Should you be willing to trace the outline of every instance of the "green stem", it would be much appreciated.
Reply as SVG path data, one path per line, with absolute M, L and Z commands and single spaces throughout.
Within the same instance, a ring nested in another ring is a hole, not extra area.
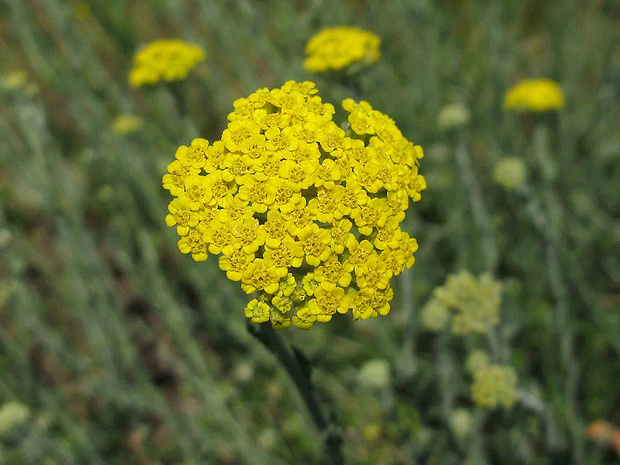
M 556 167 L 550 153 L 550 145 L 548 129 L 543 122 L 534 128 L 534 150 L 542 175 L 544 186 L 544 208 L 545 226 L 542 231 L 546 240 L 546 253 L 547 271 L 550 289 L 555 301 L 555 318 L 562 366 L 566 373 L 565 395 L 569 414 L 569 429 L 575 449 L 575 463 L 583 463 L 583 436 L 578 420 L 576 403 L 578 374 L 576 364 L 574 360 L 574 331 L 569 319 L 570 315 L 569 294 L 563 274 L 559 254 L 561 250 L 561 230 L 560 226 L 562 213 L 561 203 L 553 191 L 553 180 L 555 176 Z
M 475 223 L 477 228 L 481 233 L 480 238 L 483 257 L 484 269 L 494 274 L 498 259 L 498 247 L 495 233 L 488 210 L 483 198 L 481 187 L 475 172 L 472 159 L 465 142 L 465 138 L 462 130 L 460 130 L 457 136 L 456 151 L 455 155 L 462 181 L 469 193 L 469 197 Z M 497 361 L 502 359 L 500 340 L 497 327 L 489 327 L 487 331 L 487 337 L 492 358 Z
M 342 72 L 339 79 L 341 84 L 347 91 L 347 97 L 351 98 L 358 102 L 362 99 L 362 93 L 361 84 L 358 78 L 358 73 L 349 74 Z
M 497 243 L 494 232 L 489 213 L 483 199 L 481 188 L 476 176 L 470 154 L 466 146 L 463 133 L 460 131 L 457 137 L 456 154 L 456 159 L 461 177 L 463 183 L 469 192 L 471 206 L 475 223 L 481 234 L 481 239 L 484 262 L 484 268 L 493 273 L 497 263 L 498 251 Z
M 317 429 L 323 437 L 323 448 L 329 465 L 344 465 L 344 459 L 341 448 L 343 440 L 341 431 L 334 427 L 333 421 L 327 421 L 317 400 L 315 391 L 310 378 L 310 368 L 302 354 L 289 348 L 276 331 L 272 327 L 268 322 L 257 325 L 248 322 L 248 331 L 270 351 L 282 365 L 295 385 L 305 404 Z
M 197 134 L 196 130 L 189 114 L 189 109 L 187 103 L 187 91 L 185 81 L 174 81 L 169 83 L 168 82 L 168 87 L 173 97 L 180 118 L 183 131 L 184 131 L 183 138 L 189 140 L 194 138 Z

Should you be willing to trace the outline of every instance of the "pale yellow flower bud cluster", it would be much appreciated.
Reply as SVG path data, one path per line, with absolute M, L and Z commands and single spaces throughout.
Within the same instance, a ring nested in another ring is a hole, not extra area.
M 477 278 L 466 271 L 462 271 L 457 274 L 449 276 L 444 286 L 436 288 L 432 299 L 428 301 L 422 311 L 421 319 L 425 326 L 432 331 L 440 331 L 446 327 L 451 318 L 452 324 L 452 333 L 463 334 L 473 332 L 485 333 L 490 327 L 497 325 L 499 321 L 499 309 L 501 301 L 501 284 L 493 279 L 491 275 L 486 273 Z
M 494 365 L 487 365 L 477 369 L 474 373 L 474 382 L 472 386 L 472 398 L 476 404 L 482 407 L 495 407 L 499 405 L 506 407 L 512 407 L 517 399 L 517 377 L 514 368 L 510 366 Z
M 0 407 L 0 437 L 25 423 L 30 418 L 30 411 L 27 406 L 18 402 L 8 402 Z
M 180 250 L 198 261 L 206 260 L 209 254 L 221 255 L 219 265 L 229 279 L 240 282 L 245 293 L 259 293 L 245 308 L 245 315 L 256 323 L 271 321 L 275 329 L 293 325 L 306 329 L 318 322 L 329 322 L 335 313 L 352 313 L 354 320 L 388 314 L 393 293 L 389 280 L 413 265 L 417 242 L 399 227 L 411 199 L 416 202 L 426 187 L 425 178 L 418 173 L 419 159 L 423 157 L 422 148 L 408 141 L 389 117 L 375 110 L 366 102 L 343 101 L 343 107 L 349 114 L 345 129 L 333 122 L 334 106 L 322 102 L 313 83 L 288 81 L 279 89 L 261 89 L 234 102 L 234 111 L 227 117 L 230 121 L 220 140 L 211 144 L 205 139 L 195 139 L 189 147 L 181 146 L 163 179 L 164 186 L 175 197 L 170 204 L 166 223 L 177 228 Z
M 513 190 L 520 186 L 524 183 L 527 176 L 527 169 L 525 164 L 522 159 L 515 157 L 507 157 L 500 160 L 495 166 L 493 173 L 493 178 L 495 182 L 502 186 L 507 190 Z

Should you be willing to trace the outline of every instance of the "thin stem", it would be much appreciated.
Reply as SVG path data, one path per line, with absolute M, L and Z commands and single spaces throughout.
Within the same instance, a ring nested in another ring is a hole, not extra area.
M 173 81 L 168 84 L 168 87 L 172 94 L 180 117 L 184 120 L 188 115 L 188 108 L 186 100 L 182 81 Z
M 329 465 L 345 465 L 341 447 L 343 441 L 341 432 L 334 425 L 334 421 L 327 421 L 317 400 L 315 391 L 310 378 L 310 366 L 305 358 L 300 352 L 291 350 L 269 323 L 257 325 L 248 322 L 248 331 L 266 347 L 282 365 L 295 385 L 305 404 L 317 429 L 323 437 L 323 448 Z
M 534 129 L 534 148 L 537 161 L 540 167 L 544 184 L 544 207 L 545 227 L 542 231 L 546 240 L 546 251 L 547 271 L 550 289 L 555 301 L 555 314 L 559 338 L 561 362 L 566 374 L 565 396 L 569 410 L 569 427 L 575 448 L 576 463 L 581 463 L 583 456 L 583 443 L 577 419 L 576 395 L 578 378 L 577 367 L 574 361 L 574 331 L 569 319 L 570 315 L 569 293 L 563 274 L 559 254 L 561 250 L 561 222 L 562 208 L 560 203 L 553 191 L 553 179 L 555 175 L 555 164 L 550 153 L 549 133 L 545 124 L 541 123 Z
M 187 103 L 187 90 L 185 81 L 174 81 L 167 84 L 171 93 L 181 120 L 182 129 L 184 133 L 183 136 L 184 139 L 192 139 L 198 134 L 189 113 L 189 109 Z
M 463 133 L 459 132 L 457 137 L 456 154 L 456 158 L 462 181 L 469 192 L 473 215 L 476 225 L 482 234 L 481 239 L 484 258 L 484 266 L 486 270 L 493 272 L 497 263 L 498 250 L 497 243 L 494 232 L 489 213 L 483 199 L 482 191 L 474 170 L 472 159 L 466 146 Z
M 481 233 L 480 237 L 483 255 L 485 270 L 494 273 L 497 264 L 498 256 L 498 247 L 495 233 L 487 207 L 484 201 L 480 184 L 476 176 L 471 156 L 466 146 L 463 132 L 461 129 L 457 136 L 456 153 L 455 153 L 458 166 L 462 181 L 469 192 L 469 196 L 474 219 L 477 228 Z M 503 357 L 500 351 L 501 347 L 497 327 L 489 327 L 487 331 L 487 336 L 491 353 L 494 360 L 499 360 Z
M 348 93 L 348 97 L 358 102 L 362 99 L 362 93 L 361 84 L 358 78 L 358 74 L 350 74 L 342 73 L 340 79 L 342 86 L 346 89 Z

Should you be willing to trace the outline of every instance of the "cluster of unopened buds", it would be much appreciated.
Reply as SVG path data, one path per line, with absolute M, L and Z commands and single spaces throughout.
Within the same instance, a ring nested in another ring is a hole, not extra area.
M 354 320 L 388 314 L 393 293 L 389 280 L 413 265 L 417 242 L 399 227 L 411 200 L 418 201 L 426 183 L 424 177 L 418 173 L 419 159 L 423 157 L 422 148 L 408 141 L 389 117 L 371 108 L 368 103 L 345 100 L 342 107 L 350 114 L 342 128 L 331 120 L 335 110 L 331 104 L 322 102 L 313 83 L 288 81 L 280 88 L 271 90 L 264 88 L 234 102 L 234 111 L 228 115 L 229 123 L 220 140 L 210 144 L 206 139 L 194 139 L 189 147 L 180 146 L 162 183 L 173 195 L 166 223 L 177 228 L 179 249 L 199 261 L 206 260 L 209 254 L 219 255 L 219 267 L 248 294 L 256 294 L 245 309 L 245 315 L 257 324 L 270 321 L 275 329 L 292 325 L 306 330 L 318 322 L 328 322 L 337 313 L 352 313 Z
M 421 314 L 422 321 L 427 328 L 433 331 L 441 331 L 452 321 L 452 332 L 456 334 L 465 334 L 473 332 L 484 333 L 499 323 L 499 315 L 501 300 L 501 284 L 487 273 L 477 277 L 464 270 L 456 274 L 450 275 L 444 285 L 435 289 L 432 297 L 423 308 Z

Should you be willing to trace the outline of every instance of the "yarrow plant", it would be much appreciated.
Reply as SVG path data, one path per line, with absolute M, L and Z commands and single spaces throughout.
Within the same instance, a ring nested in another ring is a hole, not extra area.
M 474 373 L 474 382 L 472 385 L 472 398 L 476 404 L 482 407 L 494 407 L 501 405 L 508 408 L 513 406 L 517 399 L 517 376 L 515 370 L 511 366 L 493 365 L 487 365 L 477 369 Z
M 504 109 L 522 112 L 543 112 L 565 108 L 565 100 L 563 92 L 558 83 L 550 79 L 541 78 L 539 79 L 528 79 L 521 82 L 510 88 L 507 92 L 504 98 Z
M 303 64 L 309 72 L 318 72 L 337 71 L 356 63 L 369 64 L 378 61 L 380 57 L 380 45 L 381 39 L 376 35 L 358 28 L 350 27 L 337 27 L 333 28 L 325 28 L 311 38 L 306 46 L 305 51 L 308 56 Z
M 472 332 L 484 333 L 499 323 L 499 309 L 501 301 L 501 284 L 493 279 L 491 275 L 486 273 L 477 278 L 464 270 L 454 275 L 450 275 L 444 285 L 435 289 L 433 297 L 423 308 L 421 318 L 427 328 L 434 331 L 438 331 L 446 327 L 450 318 L 449 310 L 454 310 L 455 314 L 451 317 L 452 323 L 452 332 L 456 334 L 466 334 Z
M 288 81 L 279 89 L 264 88 L 234 102 L 234 111 L 228 115 L 229 123 L 220 140 L 210 144 L 206 139 L 194 139 L 189 147 L 180 146 L 162 184 L 173 196 L 166 223 L 177 228 L 179 249 L 199 261 L 205 261 L 209 254 L 220 255 L 219 266 L 231 281 L 239 281 L 246 294 L 256 294 L 245 309 L 245 315 L 255 323 L 271 322 L 273 328 L 298 327 L 306 330 L 318 322 L 329 322 L 334 314 L 351 312 L 354 320 L 388 314 L 393 295 L 390 279 L 413 265 L 417 242 L 400 228 L 411 199 L 417 202 L 426 186 L 425 178 L 417 172 L 423 150 L 405 138 L 392 119 L 363 102 L 345 99 L 342 106 L 349 114 L 343 129 L 332 120 L 335 109 L 331 104 L 322 102 L 313 83 Z
M 140 50 L 134 57 L 134 64 L 129 75 L 129 84 L 134 88 L 146 85 L 152 85 L 163 81 L 167 82 L 184 80 L 197 64 L 205 60 L 206 53 L 200 46 L 177 39 L 162 39 L 150 43 Z

